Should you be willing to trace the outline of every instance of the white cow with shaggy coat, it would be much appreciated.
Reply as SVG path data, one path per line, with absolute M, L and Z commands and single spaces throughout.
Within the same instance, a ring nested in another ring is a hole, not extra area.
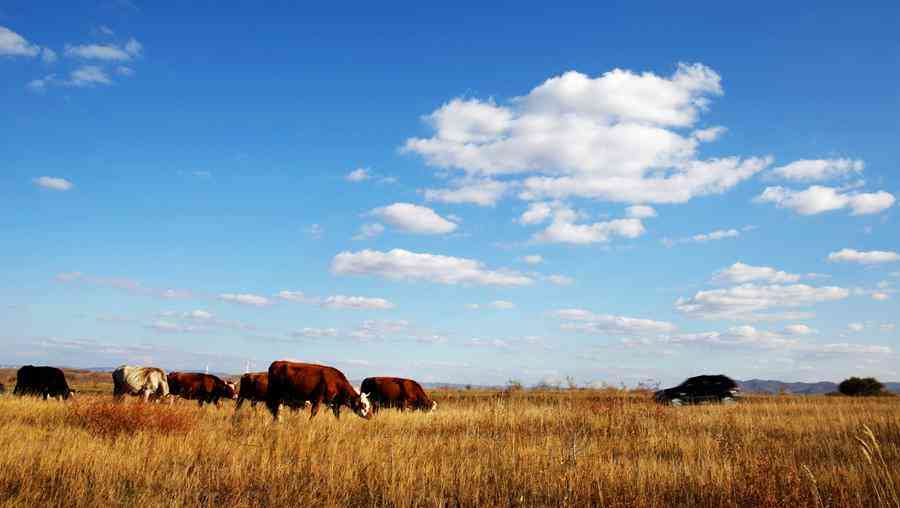
M 168 398 L 170 394 L 166 373 L 160 368 L 123 365 L 115 370 L 112 375 L 114 384 L 114 397 L 118 400 L 122 400 L 126 394 L 135 396 L 140 395 L 145 403 L 152 397 L 157 399 Z

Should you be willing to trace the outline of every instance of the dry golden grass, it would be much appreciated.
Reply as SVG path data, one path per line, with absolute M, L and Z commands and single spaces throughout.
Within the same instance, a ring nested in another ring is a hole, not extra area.
M 120 406 L 109 404 L 109 395 L 88 395 L 67 403 L 6 396 L 0 398 L 0 499 L 5 506 L 198 505 L 211 506 L 321 505 L 330 506 L 785 506 L 900 506 L 900 398 L 851 399 L 840 397 L 752 397 L 738 405 L 671 408 L 655 406 L 647 394 L 584 390 L 548 392 L 437 391 L 439 410 L 435 414 L 382 412 L 367 422 L 347 412 L 337 421 L 328 411 L 308 422 L 308 412 L 286 413 L 282 424 L 272 425 L 263 407 L 235 412 L 232 403 L 200 409 L 193 403 L 144 406 L 134 400 Z M 163 424 L 165 411 L 172 411 L 174 424 Z M 153 417 L 134 416 L 148 410 Z

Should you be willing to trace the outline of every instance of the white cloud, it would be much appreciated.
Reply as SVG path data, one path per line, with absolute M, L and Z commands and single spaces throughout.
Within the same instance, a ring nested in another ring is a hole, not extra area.
M 560 198 L 575 196 L 630 203 L 683 203 L 696 196 L 722 193 L 766 167 L 770 162 L 766 159 L 730 157 L 698 161 L 696 154 L 700 141 L 712 141 L 722 129 L 704 129 L 685 136 L 677 130 L 693 126 L 711 98 L 722 93 L 719 74 L 700 64 L 680 64 L 676 72 L 667 77 L 616 69 L 594 78 L 572 71 L 552 78 L 507 105 L 475 99 L 453 99 L 425 118 L 435 130 L 433 138 L 409 138 L 403 149 L 423 156 L 429 165 L 456 169 L 473 178 L 532 173 L 521 183 L 523 199 Z
M 123 76 L 129 77 L 134 75 L 134 70 L 131 68 L 127 66 L 117 66 L 116 69 L 116 73 Z
M 807 353 L 818 354 L 849 354 L 876 355 L 891 354 L 892 350 L 890 347 L 882 346 L 859 344 L 839 343 L 818 345 L 807 348 Z
M 751 348 L 772 349 L 778 349 L 793 348 L 799 346 L 800 342 L 794 339 L 785 338 L 775 332 L 761 330 L 749 325 L 743 325 L 729 328 L 724 332 L 715 331 L 711 332 L 691 333 L 673 335 L 665 338 L 664 342 L 669 344 L 717 346 Z
M 708 233 L 699 233 L 689 237 L 685 237 L 674 239 L 665 237 L 660 241 L 667 247 L 672 247 L 678 244 L 691 243 L 703 243 L 731 238 L 735 238 L 739 237 L 746 231 L 757 229 L 753 226 L 745 226 L 739 230 L 734 228 L 726 229 L 720 229 L 712 231 Z
M 219 295 L 218 299 L 231 303 L 259 307 L 265 307 L 273 304 L 273 302 L 267 298 L 259 295 L 249 294 L 239 294 L 225 293 Z
M 775 187 L 768 187 L 753 200 L 760 203 L 772 203 L 781 208 L 786 208 L 802 215 L 812 215 L 847 208 L 851 208 L 851 215 L 861 215 L 877 213 L 891 207 L 895 201 L 894 196 L 888 192 L 882 191 L 871 193 L 862 193 L 824 186 L 814 185 L 802 191 L 798 191 L 779 186 Z
M 877 291 L 871 294 L 871 298 L 874 300 L 879 301 L 884 301 L 890 299 L 890 293 Z
M 570 285 L 574 283 L 574 279 L 565 275 L 555 274 L 544 276 L 543 279 L 555 285 L 564 286 Z
M 821 181 L 845 177 L 862 172 L 865 166 L 863 160 L 842 159 L 831 159 L 797 160 L 786 165 L 774 168 L 768 175 L 793 181 L 804 182 Z
M 510 310 L 516 308 L 515 304 L 511 302 L 503 300 L 497 300 L 490 303 L 489 306 L 492 308 L 500 310 Z
M 41 53 L 41 57 L 43 62 L 50 64 L 56 62 L 58 58 L 57 53 L 51 49 L 47 48 L 42 48 Z
M 365 168 L 358 168 L 345 175 L 345 180 L 352 182 L 359 182 L 367 180 L 371 178 L 371 174 L 369 169 Z
M 315 239 L 319 239 L 323 236 L 324 232 L 324 228 L 318 223 L 314 223 L 304 229 L 304 232 L 312 238 Z
M 847 325 L 848 330 L 852 332 L 860 332 L 864 330 L 866 326 L 862 323 L 851 323 Z
M 301 330 L 291 333 L 291 336 L 298 338 L 302 337 L 309 338 L 336 337 L 339 333 L 337 329 L 331 328 L 316 328 L 306 327 Z
M 116 61 L 129 61 L 133 57 L 122 49 L 114 45 L 90 44 L 84 45 L 66 45 L 65 50 L 65 56 L 74 57 L 85 59 Z
M 731 288 L 700 291 L 690 298 L 679 298 L 675 304 L 677 310 L 688 316 L 711 320 L 739 320 L 748 321 L 802 319 L 812 316 L 808 313 L 780 310 L 786 308 L 808 307 L 816 303 L 840 300 L 848 297 L 850 293 L 847 289 L 833 286 L 817 287 L 802 284 L 784 285 L 766 285 L 745 284 Z
M 442 217 L 429 208 L 409 203 L 395 203 L 388 206 L 374 209 L 370 213 L 387 223 L 405 232 L 421 234 L 444 234 L 452 232 L 458 228 L 456 224 Z
M 349 332 L 348 336 L 353 339 L 362 342 L 366 342 L 374 340 L 383 340 L 389 336 L 401 333 L 414 333 L 409 330 L 410 326 L 409 322 L 405 320 L 366 320 L 355 329 Z
M 31 44 L 23 37 L 17 33 L 5 27 L 0 26 L 0 56 L 17 56 L 34 57 L 38 55 L 41 50 L 40 46 Z
M 91 65 L 85 65 L 71 72 L 69 80 L 64 83 L 69 86 L 82 87 L 90 87 L 96 85 L 110 85 L 112 82 L 104 70 L 97 66 Z
M 599 222 L 591 224 L 576 224 L 558 217 L 544 230 L 533 235 L 534 240 L 540 242 L 566 243 L 575 244 L 608 243 L 614 235 L 631 239 L 641 236 L 646 230 L 639 219 L 630 218 Z
M 385 252 L 366 249 L 358 252 L 343 251 L 334 257 L 331 268 L 333 273 L 344 275 L 373 275 L 392 280 L 423 281 L 445 284 L 464 284 L 510 286 L 531 285 L 535 280 L 516 271 L 494 270 L 486 269 L 481 262 L 471 259 L 407 251 L 402 249 L 395 249 Z
M 343 309 L 376 310 L 392 309 L 396 307 L 394 303 L 382 298 L 375 298 L 356 296 L 335 295 L 326 298 L 322 301 L 321 306 L 330 309 Z
M 306 296 L 303 292 L 299 291 L 295 291 L 281 290 L 277 296 L 282 299 L 293 302 L 304 303 L 317 303 L 318 300 L 314 298 Z
M 649 206 L 643 205 L 634 205 L 626 208 L 626 216 L 632 218 L 642 219 L 647 218 L 652 218 L 657 216 L 655 209 Z
M 56 83 L 57 83 L 56 74 L 51 74 L 41 78 L 32 80 L 27 83 L 26 88 L 33 92 L 42 93 L 46 91 L 47 87 Z
M 542 263 L 545 261 L 541 255 L 527 255 L 520 258 L 524 262 L 531 265 L 537 265 Z
M 701 142 L 709 142 L 713 141 L 717 139 L 727 132 L 727 128 L 720 126 L 715 126 L 710 128 L 695 130 L 691 135 L 696 139 Z
M 900 261 L 900 254 L 892 251 L 880 251 L 876 250 L 870 251 L 858 251 L 853 249 L 845 248 L 839 251 L 828 254 L 828 261 L 835 262 L 852 262 L 862 264 L 875 264 Z
M 124 47 L 125 51 L 129 54 L 133 56 L 138 56 L 142 53 L 143 49 L 143 45 L 138 41 L 132 37 L 126 43 Z
M 424 193 L 426 200 L 454 204 L 468 203 L 483 206 L 494 206 L 503 196 L 509 188 L 509 184 L 504 182 L 487 178 L 480 179 L 470 179 L 459 181 L 455 187 L 440 189 L 426 189 Z
M 44 176 L 33 179 L 34 184 L 44 188 L 60 191 L 65 191 L 70 190 L 73 186 L 72 182 L 63 178 Z
M 892 323 L 887 323 L 879 325 L 879 330 L 883 332 L 892 332 L 896 330 L 896 324 Z
M 788 335 L 806 335 L 815 334 L 816 330 L 813 329 L 807 325 L 801 324 L 795 324 L 793 325 L 789 325 L 784 328 L 784 333 Z
M 192 333 L 205 331 L 201 328 L 188 325 L 184 325 L 163 320 L 158 320 L 149 324 L 148 327 L 158 332 L 165 333 Z
M 541 202 L 533 202 L 535 203 L 530 203 L 526 211 L 520 216 L 519 221 L 521 224 L 528 225 L 539 224 L 544 222 L 551 217 L 553 210 L 551 203 Z
M 201 309 L 197 309 L 192 311 L 186 312 L 182 315 L 185 319 L 189 319 L 201 321 L 211 320 L 214 317 L 212 313 Z
M 361 225 L 358 233 L 351 238 L 354 240 L 362 240 L 376 237 L 382 234 L 385 229 L 383 225 L 379 223 L 366 223 Z
M 470 304 L 465 304 L 465 308 L 471 310 L 476 310 L 480 308 L 480 306 L 479 304 L 469 303 Z
M 749 282 L 760 281 L 770 283 L 775 283 L 796 282 L 802 279 L 800 275 L 792 274 L 769 267 L 748 265 L 740 262 L 737 262 L 732 265 L 715 273 L 713 277 L 713 281 L 718 283 L 735 284 L 743 284 Z
M 672 323 L 661 321 L 605 314 L 596 314 L 590 311 L 582 309 L 565 309 L 554 312 L 554 316 L 566 322 L 560 326 L 565 330 L 611 336 L 641 337 L 673 332 L 678 328 Z

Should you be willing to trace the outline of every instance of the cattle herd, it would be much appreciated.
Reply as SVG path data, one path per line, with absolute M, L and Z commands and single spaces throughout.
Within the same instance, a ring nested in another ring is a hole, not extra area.
M 242 375 L 239 388 L 233 383 L 210 374 L 201 373 L 165 372 L 161 368 L 124 365 L 112 372 L 114 399 L 120 402 L 128 395 L 141 397 L 143 401 L 166 401 L 172 403 L 176 397 L 197 401 L 201 408 L 205 402 L 219 405 L 221 399 L 237 399 L 236 410 L 248 399 L 254 408 L 257 402 L 264 402 L 274 419 L 278 421 L 281 408 L 285 406 L 294 410 L 310 406 L 310 418 L 316 415 L 321 405 L 326 405 L 338 419 L 342 407 L 347 407 L 359 416 L 368 419 L 380 408 L 397 408 L 401 410 L 435 411 L 437 405 L 415 380 L 393 377 L 371 377 L 364 380 L 359 390 L 355 389 L 340 370 L 327 366 L 277 360 L 271 364 L 267 372 L 251 373 Z M 18 369 L 14 394 L 40 396 L 66 400 L 75 393 L 67 384 L 63 371 L 55 367 L 26 365 Z

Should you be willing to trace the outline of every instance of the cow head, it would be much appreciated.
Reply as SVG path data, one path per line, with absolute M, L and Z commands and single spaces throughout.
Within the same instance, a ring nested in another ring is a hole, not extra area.
M 232 399 L 238 399 L 238 393 L 237 388 L 235 383 L 231 381 L 225 381 L 226 389 L 226 396 Z
M 360 393 L 358 402 L 354 405 L 353 409 L 357 415 L 363 418 L 370 419 L 373 414 L 372 406 L 371 402 L 367 393 Z

